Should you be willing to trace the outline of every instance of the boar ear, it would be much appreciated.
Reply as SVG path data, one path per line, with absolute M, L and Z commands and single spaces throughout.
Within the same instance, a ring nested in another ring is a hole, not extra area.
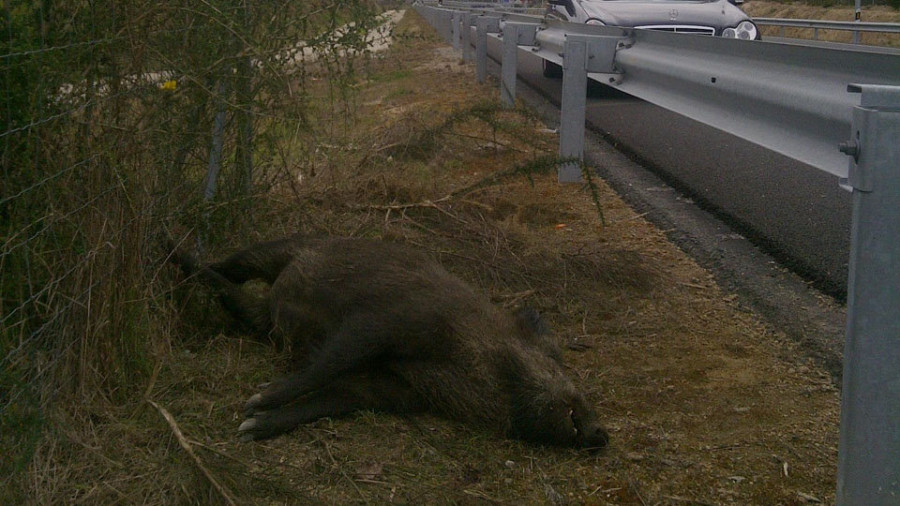
M 515 312 L 515 318 L 520 329 L 526 334 L 541 336 L 550 333 L 550 327 L 537 311 L 527 306 L 524 306 Z

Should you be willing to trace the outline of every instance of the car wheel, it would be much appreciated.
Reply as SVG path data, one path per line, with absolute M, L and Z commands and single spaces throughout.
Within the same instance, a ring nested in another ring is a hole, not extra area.
M 553 62 L 546 60 L 542 60 L 542 64 L 543 76 L 549 78 L 561 78 L 563 75 L 563 71 L 562 66 Z

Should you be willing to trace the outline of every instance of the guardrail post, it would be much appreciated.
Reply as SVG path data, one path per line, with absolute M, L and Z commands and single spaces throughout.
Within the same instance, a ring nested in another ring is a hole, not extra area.
M 513 23 L 508 23 L 504 26 L 503 33 L 503 49 L 501 73 L 501 101 L 504 106 L 510 107 L 514 107 L 516 94 L 517 56 L 520 26 Z
M 476 71 L 477 81 L 481 83 L 485 82 L 487 74 L 487 35 L 489 31 L 493 33 L 499 31 L 499 19 L 494 17 L 484 16 L 479 16 L 476 20 Z
M 472 48 L 473 44 L 471 33 L 471 27 L 475 18 L 475 16 L 471 13 L 464 13 L 462 18 L 463 22 L 462 33 L 463 57 L 463 62 L 469 62 L 473 60 Z
M 476 38 L 475 42 L 476 50 L 476 74 L 477 82 L 482 83 L 485 81 L 486 75 L 487 35 L 487 18 L 479 17 L 476 20 Z
M 461 11 L 454 11 L 451 19 L 452 29 L 452 46 L 456 51 L 460 50 L 460 33 Z
M 539 25 L 532 23 L 505 22 L 502 35 L 503 47 L 501 74 L 501 100 L 504 106 L 511 107 L 515 106 L 518 51 L 519 45 L 534 46 L 537 29 Z
M 454 11 L 448 9 L 438 8 L 434 10 L 435 21 L 432 25 L 438 31 L 440 36 L 448 43 L 452 43 L 452 29 L 451 22 Z
M 585 40 L 570 40 L 575 38 L 571 37 L 565 42 L 563 54 L 563 74 L 561 108 L 559 157 L 563 159 L 576 159 L 580 161 L 583 157 L 585 125 L 585 117 L 587 86 L 587 66 L 588 44 Z M 582 177 L 580 163 L 571 161 L 561 164 L 558 168 L 558 181 L 562 183 L 567 182 L 582 182 Z
M 900 212 L 900 145 L 900 86 L 859 86 L 851 85 L 850 90 L 862 93 L 860 105 L 854 108 L 850 141 L 841 144 L 841 151 L 853 157 L 847 182 L 853 191 L 853 210 L 848 290 L 848 315 L 844 359 L 840 442 L 837 487 L 837 504 L 845 506 L 858 505 L 900 505 Z

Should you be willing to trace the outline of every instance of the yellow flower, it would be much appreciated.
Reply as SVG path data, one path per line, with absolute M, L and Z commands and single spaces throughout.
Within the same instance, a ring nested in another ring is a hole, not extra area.
M 177 81 L 175 80 L 170 80 L 166 81 L 160 86 L 162 90 L 168 91 L 172 91 L 176 90 L 177 86 Z

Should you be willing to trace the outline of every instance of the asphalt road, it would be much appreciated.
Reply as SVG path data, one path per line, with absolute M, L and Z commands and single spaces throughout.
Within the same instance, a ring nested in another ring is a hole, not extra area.
M 587 109 L 587 125 L 634 160 L 653 171 L 666 182 L 727 223 L 738 233 L 748 238 L 783 264 L 814 284 L 820 290 L 840 298 L 845 298 L 850 236 L 851 194 L 839 188 L 836 177 L 756 145 L 630 96 L 610 92 L 608 88 L 598 84 L 590 88 Z M 540 59 L 526 51 L 519 51 L 519 77 L 553 102 L 560 103 L 561 79 L 547 79 L 542 76 Z M 489 48 L 492 56 L 498 58 L 500 47 Z

